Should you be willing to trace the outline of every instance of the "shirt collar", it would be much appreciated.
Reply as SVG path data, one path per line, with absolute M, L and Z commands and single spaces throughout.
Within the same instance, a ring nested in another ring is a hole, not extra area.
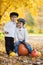
M 14 24 L 16 24 L 16 22 L 10 21 L 11 22 Z
M 19 32 L 20 31 L 24 28 L 22 27 L 23 28 L 18 28 Z

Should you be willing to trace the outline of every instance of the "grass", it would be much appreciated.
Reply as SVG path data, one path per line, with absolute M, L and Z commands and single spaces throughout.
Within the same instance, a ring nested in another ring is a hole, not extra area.
M 43 34 L 37 34 L 29 33 L 29 36 L 42 36 L 43 38 Z M 3 39 L 5 35 L 4 36 L 4 32 L 0 32 L 0 39 Z

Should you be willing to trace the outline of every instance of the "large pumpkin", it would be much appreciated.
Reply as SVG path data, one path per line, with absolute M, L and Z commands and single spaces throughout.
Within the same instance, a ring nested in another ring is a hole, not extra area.
M 24 44 L 20 44 L 18 48 L 18 51 L 19 55 L 24 55 L 22 56 L 27 55 L 28 55 L 28 50 Z

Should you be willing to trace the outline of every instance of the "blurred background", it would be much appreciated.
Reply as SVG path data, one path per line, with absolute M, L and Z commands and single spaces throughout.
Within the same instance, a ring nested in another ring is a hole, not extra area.
M 0 20 L 1 18 L 0 25 L 0 29 L 3 29 L 3 25 L 10 20 L 9 16 L 10 12 L 18 12 L 19 13 L 19 17 L 21 17 L 25 19 L 26 19 L 26 25 L 25 25 L 29 33 L 36 33 L 34 34 L 41 33 L 39 34 L 43 33 L 43 0 L 0 0 L 0 10 L 1 8 L 0 15 Z
M 4 42 L 3 41 L 4 40 L 4 32 L 3 32 L 3 27 L 5 25 L 5 23 L 7 23 L 11 19 L 9 17 L 10 12 L 18 12 L 19 13 L 19 17 L 18 18 L 21 17 L 24 18 L 26 21 L 25 27 L 26 27 L 29 33 L 29 40 L 30 40 L 30 43 L 33 43 L 33 47 L 35 43 L 35 47 L 37 42 L 37 48 L 38 48 L 38 45 L 40 47 L 41 42 L 43 44 L 43 0 L 0 0 L 0 44 L 1 44 L 1 46 L 0 46 L 1 48 L 0 49 L 3 49 L 4 46 Z M 3 43 L 3 47 L 1 43 Z M 37 41 L 35 42 L 35 41 Z M 42 45 L 41 46 L 42 46 Z M 43 48 L 43 47 L 42 48 Z

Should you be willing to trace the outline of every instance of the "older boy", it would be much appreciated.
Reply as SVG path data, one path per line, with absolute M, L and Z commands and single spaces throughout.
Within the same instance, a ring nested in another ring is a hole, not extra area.
M 16 24 L 16 20 L 18 16 L 18 13 L 14 12 L 11 12 L 10 15 L 10 20 L 7 24 L 6 23 L 4 27 L 5 35 L 5 46 L 7 54 L 9 55 L 10 51 L 13 51 L 14 47 L 14 42 L 15 34 Z

